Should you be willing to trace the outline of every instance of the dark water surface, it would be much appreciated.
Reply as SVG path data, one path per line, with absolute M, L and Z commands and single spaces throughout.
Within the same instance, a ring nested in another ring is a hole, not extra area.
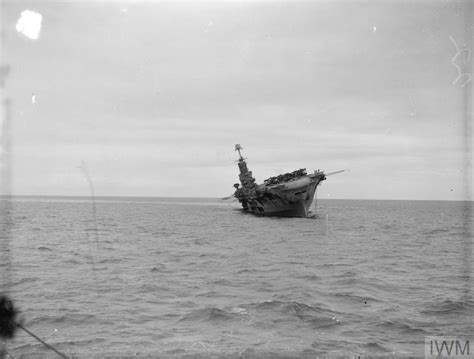
M 473 298 L 471 290 L 472 234 L 469 224 L 473 202 L 321 200 L 318 205 L 318 219 L 261 218 L 241 213 L 236 204 L 225 204 L 209 199 L 134 199 L 96 199 L 94 212 L 92 200 L 76 198 L 33 198 L 15 197 L 11 204 L 10 259 L 12 288 L 9 292 L 21 310 L 25 326 L 63 352 L 78 358 L 254 357 L 258 358 L 374 355 L 379 356 L 423 356 L 425 335 L 469 335 L 472 331 Z M 57 357 L 23 332 L 19 332 L 7 347 L 14 358 L 53 358 Z

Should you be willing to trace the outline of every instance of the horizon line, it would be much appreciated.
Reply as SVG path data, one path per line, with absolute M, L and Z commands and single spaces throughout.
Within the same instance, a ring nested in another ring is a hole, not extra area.
M 52 198 L 70 198 L 93 199 L 128 198 L 136 198 L 149 199 L 153 198 L 184 199 L 212 199 L 221 200 L 221 197 L 214 197 L 192 196 L 134 196 L 130 195 L 124 196 L 98 195 L 94 196 L 86 195 L 42 195 L 44 194 L 36 195 L 14 194 L 8 195 L 4 194 L 0 194 L 1 199 L 5 198 L 22 197 L 34 197 L 43 198 L 47 197 Z M 358 201 L 356 200 L 371 201 L 416 201 L 449 202 L 473 202 L 473 199 L 401 199 L 379 198 L 318 198 L 318 200 L 351 200 Z

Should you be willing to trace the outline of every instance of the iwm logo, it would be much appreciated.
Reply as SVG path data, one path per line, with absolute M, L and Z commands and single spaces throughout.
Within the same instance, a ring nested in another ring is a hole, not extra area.
M 425 337 L 425 358 L 472 358 L 470 350 L 470 343 L 469 339 L 462 338 L 456 337 Z

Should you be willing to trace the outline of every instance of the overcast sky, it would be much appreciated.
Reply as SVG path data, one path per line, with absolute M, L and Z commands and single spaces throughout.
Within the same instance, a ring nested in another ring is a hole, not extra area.
M 5 93 L 12 101 L 13 194 L 34 195 L 89 195 L 88 183 L 79 166 L 85 162 L 98 196 L 177 196 L 220 197 L 230 194 L 238 177 L 234 145 L 239 142 L 258 182 L 273 175 L 304 167 L 329 172 L 348 168 L 352 171 L 329 177 L 318 192 L 320 198 L 414 199 L 465 199 L 469 194 L 463 181 L 467 152 L 463 93 L 473 84 L 454 83 L 459 71 L 452 61 L 459 47 L 472 45 L 472 26 L 465 25 L 466 2 L 342 2 L 270 3 L 165 3 L 9 2 L 3 8 L 2 61 L 12 66 Z M 42 14 L 42 29 L 37 41 L 28 38 L 14 28 L 22 11 L 28 9 Z

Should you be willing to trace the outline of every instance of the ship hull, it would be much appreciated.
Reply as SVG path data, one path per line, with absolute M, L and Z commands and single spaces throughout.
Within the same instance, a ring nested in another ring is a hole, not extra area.
M 269 186 L 260 187 L 253 196 L 249 196 L 241 201 L 244 210 L 253 214 L 263 216 L 290 217 L 307 217 L 310 211 L 309 210 L 314 198 L 315 192 L 318 185 L 322 178 L 318 177 L 313 177 L 305 176 L 297 180 L 287 183 L 282 186 Z

